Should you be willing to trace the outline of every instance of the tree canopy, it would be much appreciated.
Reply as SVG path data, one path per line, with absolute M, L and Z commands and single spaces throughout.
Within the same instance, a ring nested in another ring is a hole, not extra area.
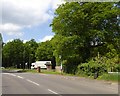
M 25 63 L 29 64 L 28 65 L 27 68 L 30 68 L 30 65 L 31 63 L 36 61 L 35 53 L 38 46 L 38 45 L 34 39 L 32 39 L 29 41 L 25 43 L 23 43 L 23 41 L 19 39 L 14 39 L 14 40 L 9 42 L 5 44 L 4 44 L 2 52 L 3 56 L 3 63 L 2 63 L 4 67 L 12 67 L 21 68 L 25 68 Z
M 119 19 L 120 21 L 120 15 L 119 4 L 112 2 L 104 2 L 100 3 L 100 2 L 93 3 L 91 2 L 87 3 L 69 2 L 66 3 L 61 5 L 57 8 L 55 12 L 55 16 L 51 25 L 49 26 L 52 26 L 52 30 L 55 34 L 55 36 L 53 40 L 52 40 L 54 44 L 55 42 L 58 43 L 53 45 L 57 48 L 55 48 L 55 52 L 57 52 L 57 55 L 60 55 L 61 53 L 63 61 L 66 60 L 67 60 L 67 64 L 72 64 L 70 65 L 66 65 L 69 66 L 76 65 L 75 61 L 78 64 L 83 62 L 87 62 L 90 58 L 95 57 L 98 55 L 98 51 L 100 55 L 104 55 L 112 52 L 112 50 L 116 50 L 114 54 L 119 54 L 118 50 L 120 50 L 120 47 L 118 43 L 120 40 L 120 24 Z
M 24 51 L 23 42 L 21 40 L 17 39 L 16 39 L 11 42 L 9 42 L 3 46 L 3 66 L 8 67 L 12 66 L 17 67 L 21 66 L 20 65 L 18 65 L 24 63 L 22 62 L 23 60 L 23 49 Z
M 40 61 L 38 60 L 46 61 L 47 60 L 51 60 L 53 56 L 53 49 L 51 44 L 50 41 L 48 41 L 40 43 L 38 49 L 37 47 L 36 56 L 36 60 L 37 60 Z

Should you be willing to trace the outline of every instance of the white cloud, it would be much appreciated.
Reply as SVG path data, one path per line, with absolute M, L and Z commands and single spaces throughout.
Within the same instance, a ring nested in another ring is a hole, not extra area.
M 43 42 L 51 40 L 53 37 L 54 36 L 45 36 L 44 38 L 39 40 L 41 42 Z
M 1 16 L 0 18 L 2 18 L 2 20 L 3 25 L 0 25 L 0 26 L 4 26 L 4 30 L 3 32 L 9 35 L 13 35 L 17 33 L 20 35 L 22 35 L 22 31 L 21 33 L 20 30 L 26 27 L 30 27 L 40 24 L 42 24 L 48 21 L 48 20 L 53 18 L 53 14 L 51 13 L 50 9 L 52 9 L 52 11 L 58 7 L 57 4 L 61 4 L 62 2 L 62 0 L 43 0 L 45 1 L 41 0 L 2 0 L 2 17 Z M 1 28 L 0 30 L 1 32 Z M 11 26 L 8 26 L 9 25 Z
M 11 31 L 9 30 L 15 31 L 21 29 L 21 27 L 13 24 L 11 23 L 7 23 L 9 24 L 3 24 L 1 27 L 3 31 Z
M 50 1 L 52 0 L 44 0 L 44 2 L 41 0 L 3 0 L 3 15 L 2 13 L 3 19 L 3 24 L 6 23 L 11 23 L 15 24 L 14 23 L 18 25 L 23 25 L 28 26 L 36 24 L 42 23 L 49 19 L 49 17 L 47 13 L 45 12 L 49 9 Z M 48 3 L 45 3 L 46 2 Z
M 21 28 L 21 26 L 15 25 L 11 23 L 8 23 L 4 24 L 0 24 L 0 29 L 2 33 L 5 33 L 9 35 L 13 35 L 18 36 L 18 37 L 23 35 L 23 32 L 20 32 Z
M 11 42 L 14 40 L 12 39 L 8 40 L 7 39 L 6 43 Z
M 24 33 L 19 31 L 13 32 L 15 31 L 10 31 L 6 33 L 9 35 L 15 35 L 13 36 L 19 37 L 23 36 Z
M 52 8 L 54 9 L 58 8 L 58 6 L 65 3 L 65 1 L 63 0 L 52 0 L 55 2 L 52 2 Z

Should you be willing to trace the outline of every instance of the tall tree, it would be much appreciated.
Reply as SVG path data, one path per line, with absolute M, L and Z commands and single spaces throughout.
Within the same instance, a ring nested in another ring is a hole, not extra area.
M 31 40 L 25 43 L 24 44 L 24 55 L 23 53 L 24 57 L 24 63 L 27 63 L 27 68 L 30 68 L 31 67 L 31 63 L 35 62 L 36 60 L 35 53 L 37 49 L 38 45 L 38 43 L 33 39 L 31 39 Z
M 51 60 L 53 56 L 53 49 L 51 44 L 50 41 L 45 41 L 47 42 L 42 42 L 40 43 L 38 49 L 37 47 L 36 56 L 36 60 L 38 60 L 45 61 L 43 60 L 47 61 L 45 60 Z
M 20 68 L 20 64 L 23 64 L 23 52 L 24 46 L 23 48 L 23 43 L 20 39 L 16 39 L 14 40 L 10 42 L 9 42 L 3 46 L 3 66 L 7 67 L 11 67 L 11 66 L 15 67 Z
M 92 49 L 97 47 L 98 49 L 105 48 L 107 45 L 112 44 L 117 45 L 118 40 L 119 41 L 118 37 L 120 36 L 120 27 L 119 23 L 120 13 L 119 7 L 115 6 L 115 3 L 109 2 L 98 3 L 94 3 L 88 2 L 90 3 L 84 3 L 73 2 L 69 3 L 66 3 L 59 6 L 57 10 L 56 8 L 55 15 L 56 15 L 53 20 L 52 24 L 51 24 L 53 32 L 56 34 L 56 38 L 58 39 L 54 39 L 58 44 L 56 45 L 58 45 L 55 50 L 57 53 L 59 50 L 63 50 L 65 52 L 61 53 L 63 56 L 67 56 L 67 58 L 72 57 L 75 55 L 79 54 L 78 57 L 81 62 L 85 62 L 90 58 Z M 61 40 L 57 38 L 59 38 L 60 35 L 62 37 Z M 75 51 L 76 47 L 78 51 Z M 63 60 L 65 59 L 66 61 L 66 58 L 63 58 Z M 104 47 L 101 47 L 99 46 L 103 46 L 104 45 Z M 67 52 L 68 50 L 69 48 L 69 52 Z M 103 50 L 102 52 L 99 54 L 102 54 Z M 78 58 L 75 58 L 72 60 L 76 59 Z M 96 50 L 97 52 L 99 51 L 97 50 Z M 58 52 L 57 55 L 59 55 Z M 67 59 L 68 61 L 70 60 L 68 59 Z M 106 44 L 105 46 L 104 43 Z M 66 48 L 65 46 L 66 44 Z M 82 56 L 82 60 L 81 58 Z
M 46 60 L 51 61 L 52 65 L 52 69 L 55 69 L 56 63 L 56 59 L 54 53 L 53 55 L 54 47 L 52 46 L 52 42 L 50 41 L 45 41 L 47 42 L 42 42 L 40 43 L 38 49 L 37 47 L 36 56 L 36 60 L 40 61 L 38 60 L 43 61 L 48 61 Z

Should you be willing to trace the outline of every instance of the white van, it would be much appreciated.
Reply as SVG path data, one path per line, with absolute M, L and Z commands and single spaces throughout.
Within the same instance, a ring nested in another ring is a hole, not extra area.
M 31 69 L 37 69 L 35 68 L 39 67 L 43 69 L 47 69 L 47 66 L 44 64 L 49 63 L 51 64 L 51 61 L 35 61 L 37 62 L 33 63 L 32 62 Z

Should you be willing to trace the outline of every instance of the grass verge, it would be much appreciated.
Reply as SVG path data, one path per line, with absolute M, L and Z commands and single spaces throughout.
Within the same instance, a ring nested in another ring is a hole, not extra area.
M 120 83 L 120 74 L 118 73 L 119 74 L 113 73 L 111 74 L 103 74 L 101 77 L 100 75 L 98 79 L 101 80 L 111 81 L 118 82 L 119 81 Z
M 70 74 L 65 73 L 61 72 L 63 73 L 52 70 L 46 70 L 42 69 L 40 73 L 49 74 L 61 75 L 72 76 L 76 76 L 72 74 Z M 29 70 L 25 69 L 24 72 L 25 72 L 38 73 L 38 71 L 34 69 L 35 70 Z
M 59 72 L 55 72 L 52 70 L 49 71 L 47 70 L 42 69 L 40 72 L 40 73 L 51 74 L 59 74 Z M 25 69 L 24 72 L 29 72 L 34 73 L 38 73 L 37 69 L 31 69 L 33 70 L 29 69 Z

